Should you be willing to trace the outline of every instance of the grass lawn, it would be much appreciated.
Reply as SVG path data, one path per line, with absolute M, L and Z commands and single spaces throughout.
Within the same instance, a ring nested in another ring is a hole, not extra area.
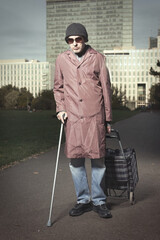
M 43 152 L 58 144 L 59 132 L 60 127 L 60 123 L 55 116 L 54 111 L 42 111 L 30 113 L 26 111 L 22 111 L 12 110 L 9 111 L 5 110 L 0 110 L 0 167 L 7 165 L 13 162 L 21 160 L 34 154 Z M 129 117 L 138 112 L 125 111 L 123 110 L 114 110 L 113 113 L 113 123 L 118 121 Z
M 16 111 L 0 111 L 0 166 L 8 164 L 15 161 L 21 160 L 36 153 L 40 153 L 48 149 L 57 144 L 59 132 L 59 128 L 60 124 L 57 118 L 53 117 L 54 112 L 50 111 L 35 112 L 31 113 L 24 111 Z

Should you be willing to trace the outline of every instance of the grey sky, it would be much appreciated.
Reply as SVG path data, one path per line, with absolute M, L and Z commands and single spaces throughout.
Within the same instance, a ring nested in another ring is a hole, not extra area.
M 0 0 L 0 59 L 21 58 L 45 60 L 45 53 L 46 35 L 45 31 L 46 23 L 46 19 L 45 0 Z
M 158 29 L 160 29 L 160 0 L 133 0 L 133 42 L 137 49 L 138 48 L 148 48 L 148 38 L 152 36 L 153 37 L 157 37 L 158 33 Z
M 0 59 L 24 58 L 31 59 L 37 59 L 41 61 L 46 61 L 46 0 L 0 0 Z M 160 0 L 133 0 L 133 6 L 134 4 L 133 13 L 133 35 L 134 45 L 138 48 L 148 48 L 148 38 L 151 36 L 156 37 L 160 26 Z

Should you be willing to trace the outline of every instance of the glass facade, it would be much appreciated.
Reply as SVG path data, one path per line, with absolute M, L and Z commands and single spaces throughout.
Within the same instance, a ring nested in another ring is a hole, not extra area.
M 132 46 L 133 18 L 133 5 L 132 0 L 80 0 L 64 0 L 60 1 L 56 0 L 46 0 L 47 16 L 47 38 L 46 42 L 47 46 L 47 62 L 54 62 L 58 54 L 66 50 L 67 46 L 64 39 L 65 37 L 65 31 L 68 25 L 74 22 L 79 22 L 85 25 L 89 36 L 89 44 L 98 51 L 102 53 L 104 49 L 112 49 L 117 46 Z

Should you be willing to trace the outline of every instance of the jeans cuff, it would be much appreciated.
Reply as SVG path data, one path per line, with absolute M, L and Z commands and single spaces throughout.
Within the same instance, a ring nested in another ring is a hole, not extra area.
M 95 206 L 97 206 L 101 205 L 106 204 L 106 201 L 101 201 L 97 202 L 93 202 L 94 207 Z
M 77 201 L 78 205 L 80 202 L 82 204 L 86 204 L 91 202 L 90 198 L 89 200 L 83 200 Z

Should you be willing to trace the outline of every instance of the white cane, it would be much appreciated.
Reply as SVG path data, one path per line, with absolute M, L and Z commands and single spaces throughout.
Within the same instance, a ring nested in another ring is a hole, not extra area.
M 54 195 L 55 189 L 56 179 L 58 166 L 59 156 L 61 143 L 63 128 L 63 123 L 61 123 L 60 133 L 59 140 L 58 148 L 57 152 L 57 156 L 55 169 L 54 178 L 52 191 L 51 202 L 50 207 L 49 218 L 47 224 L 48 227 L 52 226 L 51 225 L 51 218 L 53 205 Z

